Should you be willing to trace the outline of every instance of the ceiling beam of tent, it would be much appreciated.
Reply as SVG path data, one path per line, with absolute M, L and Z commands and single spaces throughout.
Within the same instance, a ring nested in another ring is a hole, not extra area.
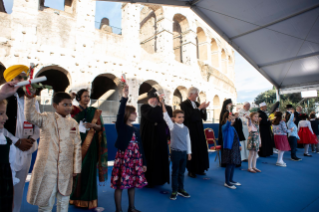
M 261 68 L 236 44 L 230 40 L 226 34 L 214 23 L 199 9 L 195 6 L 192 6 L 191 8 L 193 12 L 197 14 L 200 17 L 213 29 L 230 45 L 240 54 L 258 71 L 271 83 L 277 88 L 279 88 L 279 84 L 276 82 Z
M 291 58 L 290 58 L 279 61 L 269 63 L 265 64 L 259 65 L 260 68 L 269 67 L 267 66 L 272 66 L 284 63 L 290 62 L 301 59 L 312 57 L 319 55 L 319 52 L 316 52 L 312 53 L 298 56 Z
M 270 23 L 259 27 L 255 29 L 249 31 L 236 36 L 230 38 L 230 40 L 234 40 L 235 39 L 249 34 L 260 30 L 268 27 L 273 25 L 284 21 L 294 17 L 300 15 L 309 11 L 315 9 L 319 7 L 319 4 L 317 4 L 313 6 L 303 10 L 295 13 L 283 18 Z
M 154 4 L 170 6 L 188 7 L 192 6 L 190 1 L 186 1 L 170 0 L 94 0 L 97 1 L 102 1 L 115 2 L 124 3 L 128 3 L 135 4 L 133 3 L 150 4 Z
M 298 85 L 299 84 L 292 85 L 285 87 L 280 88 L 280 94 L 281 94 L 298 93 L 303 91 L 314 90 L 319 90 L 319 81 L 315 82 L 309 83 L 308 84 Z

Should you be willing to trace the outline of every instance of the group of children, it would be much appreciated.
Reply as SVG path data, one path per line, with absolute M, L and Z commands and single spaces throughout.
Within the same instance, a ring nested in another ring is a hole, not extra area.
M 32 204 L 38 205 L 40 211 L 51 211 L 56 198 L 58 211 L 67 211 L 74 177 L 81 172 L 81 139 L 77 122 L 70 117 L 72 106 L 71 98 L 68 94 L 59 92 L 54 95 L 53 102 L 55 113 L 38 113 L 34 107 L 34 95 L 26 95 L 25 112 L 27 121 L 42 128 L 40 137 L 41 141 L 28 192 L 27 201 Z M 117 117 L 116 126 L 118 137 L 115 145 L 118 150 L 114 163 L 111 181 L 111 187 L 115 189 L 114 196 L 117 212 L 122 211 L 121 201 L 123 189 L 128 189 L 129 203 L 129 212 L 138 212 L 134 205 L 135 193 L 135 188 L 142 188 L 148 184 L 144 174 L 147 169 L 147 162 L 145 158 L 140 133 L 133 125 L 137 117 L 136 110 L 133 106 L 126 105 L 130 89 L 125 85 Z M 274 120 L 272 120 L 275 145 L 279 151 L 276 165 L 284 167 L 283 155 L 285 151 L 291 150 L 291 159 L 300 160 L 296 155 L 297 140 L 306 146 L 304 156 L 310 156 L 308 152 L 309 144 L 313 144 L 313 150 L 319 153 L 318 142 L 319 135 L 318 122 L 314 114 L 310 114 L 310 122 L 305 114 L 300 115 L 301 120 L 298 126 L 294 123 L 294 113 L 289 109 L 284 121 L 282 112 L 276 111 Z M 163 98 L 159 97 L 162 106 L 164 119 L 170 131 L 171 139 L 172 185 L 172 191 L 170 199 L 175 200 L 177 196 L 190 197 L 184 188 L 184 176 L 187 160 L 191 160 L 191 145 L 189 131 L 184 124 L 184 112 L 180 110 L 174 110 L 172 119 L 168 116 Z M 11 139 L 4 134 L 4 124 L 8 118 L 6 114 L 6 100 L 1 100 L 0 105 L 0 155 L 1 159 L 0 172 L 1 211 L 12 211 L 14 177 L 11 172 L 9 157 Z M 241 163 L 240 150 L 242 148 L 236 131 L 234 127 L 235 117 L 231 112 L 226 112 L 222 120 L 223 148 L 222 162 L 227 164 L 225 172 L 225 186 L 229 188 L 234 189 L 241 184 L 233 179 L 235 166 Z M 259 131 L 259 113 L 251 113 L 248 119 L 249 134 L 247 148 L 249 150 L 248 171 L 255 173 L 261 171 L 256 167 L 257 153 L 262 144 Z M 54 145 L 56 151 L 48 152 L 48 145 Z

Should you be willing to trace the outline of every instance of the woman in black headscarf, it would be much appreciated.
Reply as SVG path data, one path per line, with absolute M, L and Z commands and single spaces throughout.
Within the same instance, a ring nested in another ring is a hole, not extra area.
M 219 123 L 219 131 L 218 138 L 219 146 L 220 144 L 222 148 L 223 146 L 223 142 L 222 129 L 222 123 L 221 125 L 222 119 L 223 117 L 226 112 L 231 112 L 232 101 L 231 99 L 227 99 L 223 102 L 222 109 L 220 114 Z M 226 164 L 222 163 L 221 166 L 222 167 L 226 167 Z M 221 154 L 223 154 L 223 148 L 221 150 Z

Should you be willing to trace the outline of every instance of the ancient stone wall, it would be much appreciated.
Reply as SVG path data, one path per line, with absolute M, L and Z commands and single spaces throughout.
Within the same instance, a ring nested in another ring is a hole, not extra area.
M 43 6 L 39 0 L 14 0 L 13 11 L 10 15 L 0 11 L 0 53 L 1 71 L 6 67 L 16 64 L 23 64 L 28 65 L 32 62 L 39 64 L 35 71 L 35 75 L 40 76 L 44 75 L 48 77 L 48 84 L 52 85 L 55 91 L 85 88 L 92 90 L 92 97 L 100 100 L 91 102 L 102 109 L 107 116 L 112 116 L 116 114 L 119 96 L 119 78 L 125 73 L 130 87 L 130 104 L 137 107 L 146 101 L 146 93 L 151 87 L 155 87 L 165 94 L 167 103 L 177 108 L 180 102 L 187 98 L 187 88 L 194 86 L 200 89 L 199 101 L 211 101 L 209 111 L 209 122 L 213 119 L 217 120 L 219 109 L 225 98 L 231 98 L 236 102 L 237 95 L 234 83 L 234 50 L 211 29 L 196 15 L 186 8 L 166 7 L 135 4 L 122 4 L 122 31 L 120 35 L 111 32 L 106 19 L 100 29 L 95 29 L 95 1 L 71 0 L 65 1 L 65 10 L 61 11 Z

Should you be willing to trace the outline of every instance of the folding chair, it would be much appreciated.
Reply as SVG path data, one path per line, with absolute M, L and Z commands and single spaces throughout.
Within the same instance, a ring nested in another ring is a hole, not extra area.
M 219 152 L 221 149 L 221 145 L 217 145 L 216 140 L 219 138 L 215 138 L 214 130 L 210 128 L 206 128 L 205 130 L 204 128 L 205 139 L 206 137 L 207 146 L 209 150 L 217 151 L 216 156 L 214 161 L 218 160 L 217 159 L 218 157 L 219 165 L 221 164 L 220 160 L 220 156 Z M 213 144 L 214 146 L 209 147 L 209 144 Z

